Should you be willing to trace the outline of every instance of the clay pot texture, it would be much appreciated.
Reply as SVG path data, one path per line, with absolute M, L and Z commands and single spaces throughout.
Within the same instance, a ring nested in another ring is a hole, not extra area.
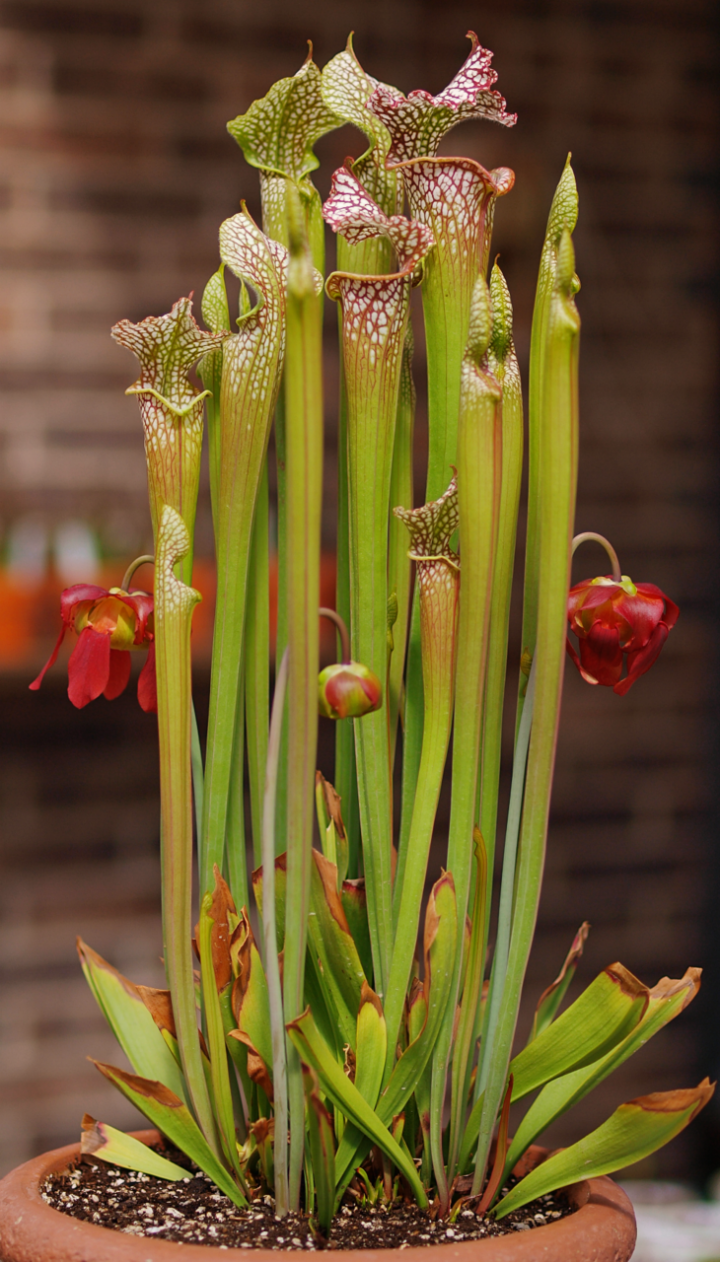
M 79 1143 L 43 1154 L 17 1168 L 0 1182 L 0 1256 L 4 1262 L 212 1262 L 211 1251 L 224 1262 L 281 1262 L 284 1253 L 271 1250 L 223 1249 L 138 1237 L 77 1220 L 51 1208 L 41 1197 L 40 1190 L 48 1175 L 63 1171 L 79 1156 Z M 571 1202 L 578 1207 L 574 1214 L 545 1226 L 492 1239 L 465 1241 L 402 1250 L 404 1262 L 628 1262 L 635 1246 L 636 1228 L 631 1202 L 622 1190 L 607 1177 L 585 1180 L 567 1189 Z M 391 1262 L 398 1250 L 369 1249 L 339 1253 L 344 1262 Z M 159 1138 L 154 1130 L 134 1133 L 147 1144 Z

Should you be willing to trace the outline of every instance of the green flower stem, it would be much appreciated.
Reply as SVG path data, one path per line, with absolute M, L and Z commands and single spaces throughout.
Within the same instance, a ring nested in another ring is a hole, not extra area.
M 388 1071 L 392 1069 L 415 949 L 429 852 L 452 724 L 458 592 L 460 581 L 457 556 L 450 551 L 449 541 L 457 526 L 457 497 L 454 479 L 448 491 L 440 500 L 414 511 L 396 511 L 410 531 L 412 555 L 416 562 L 420 604 L 425 710 L 420 774 L 407 846 L 400 851 L 395 882 L 393 907 L 395 926 L 392 960 L 384 1008 L 388 1035 Z
M 563 230 L 573 231 L 577 220 L 578 203 L 575 179 L 568 155 L 563 173 L 556 189 L 550 209 L 539 270 L 534 306 L 531 335 L 528 402 L 528 509 L 526 537 L 525 569 L 521 650 L 532 657 L 535 647 L 538 611 L 539 540 L 541 503 L 538 491 L 541 431 L 541 415 L 543 404 L 548 324 L 555 280 L 555 267 L 558 244 Z M 521 673 L 516 726 L 516 732 L 520 721 L 527 676 Z
M 535 680 L 534 710 L 528 758 L 519 850 L 515 875 L 510 948 L 495 1036 L 486 1053 L 490 1064 L 480 1128 L 475 1177 L 478 1190 L 484 1176 L 492 1132 L 505 1087 L 522 986 L 536 920 L 542 877 L 565 657 L 567 591 L 570 585 L 572 527 L 574 518 L 577 472 L 577 370 L 580 320 L 572 297 L 578 286 L 574 273 L 574 252 L 569 231 L 565 227 L 559 240 L 555 268 L 556 279 L 547 324 L 538 446 L 537 490 L 539 497 L 537 640 L 534 658 Z
M 191 768 L 196 831 L 197 839 L 201 836 L 203 812 L 204 782 L 203 757 L 197 720 L 194 705 L 191 701 Z
M 491 312 L 487 286 L 481 275 L 475 285 L 469 337 L 463 367 L 457 458 L 462 572 L 459 613 L 452 780 L 447 866 L 453 876 L 457 893 L 459 924 L 464 925 L 470 888 L 482 714 L 493 574 L 498 523 L 502 450 L 501 423 L 501 390 L 496 380 L 486 370 L 485 358 L 491 334 Z M 463 935 L 459 935 L 449 1003 L 432 1060 L 430 1139 L 433 1162 L 441 1205 L 447 1206 L 448 1191 L 442 1142 L 442 1116 L 462 961 Z
M 457 1032 L 453 1049 L 451 1106 L 447 1166 L 447 1181 L 451 1186 L 456 1171 L 463 1121 L 465 1115 L 472 1062 L 476 1017 L 482 992 L 487 932 L 488 887 L 493 883 L 488 878 L 488 855 L 481 832 L 475 829 L 475 854 L 476 866 L 471 936 Z
M 317 674 L 319 653 L 320 541 L 322 488 L 323 428 L 321 298 L 317 293 L 303 210 L 298 195 L 290 200 L 290 257 L 287 298 L 287 346 L 285 372 L 287 460 L 288 589 L 289 668 L 288 673 L 288 797 L 287 886 L 292 895 L 287 901 L 283 983 L 285 1023 L 296 1019 L 304 1009 L 304 975 L 310 883 L 318 715 L 317 700 Z M 289 1207 L 298 1209 L 304 1150 L 304 1095 L 299 1058 L 294 1050 L 288 1052 L 288 1076 L 290 1123 Z
M 275 1207 L 277 1217 L 283 1217 L 288 1211 L 287 1119 L 288 1113 L 286 1042 L 277 941 L 275 886 L 275 812 L 280 744 L 287 682 L 288 652 L 286 648 L 276 678 L 269 734 L 264 796 L 262 830 L 263 898 L 262 914 L 265 955 L 265 975 L 267 980 L 273 1060 L 274 1117 L 275 1121 L 274 1164 L 275 1179 L 274 1185 Z
M 389 526 L 388 569 L 388 588 L 390 596 L 395 592 L 397 599 L 397 617 L 392 630 L 393 647 L 388 674 L 388 715 L 390 738 L 390 765 L 394 767 L 397 727 L 402 708 L 406 651 L 410 616 L 410 599 L 412 587 L 412 564 L 408 553 L 406 533 L 401 521 L 391 514 Z M 415 390 L 412 373 L 413 344 L 412 325 L 409 321 L 403 352 L 402 369 L 392 468 L 390 504 L 408 509 L 413 508 L 413 446 L 415 411 Z
M 222 871 L 232 783 L 241 788 L 242 708 L 242 654 L 247 584 L 255 506 L 267 447 L 268 433 L 276 396 L 284 333 L 284 251 L 262 234 L 245 211 L 221 225 L 220 240 L 222 260 L 242 279 L 248 281 L 263 300 L 239 318 L 240 332 L 224 341 L 221 398 L 222 449 L 216 537 L 218 579 L 210 695 L 202 846 L 200 850 L 201 894 L 209 888 L 215 863 Z M 228 871 L 244 872 L 244 847 L 241 855 L 228 852 Z M 241 810 L 233 811 L 237 824 L 234 850 L 244 843 L 240 835 Z M 233 891 L 240 905 L 241 888 Z
M 156 552 L 154 604 L 162 824 L 161 862 L 162 866 L 164 956 L 182 1068 L 195 1115 L 209 1145 L 220 1156 L 211 1105 L 202 1062 L 198 1030 L 191 944 L 192 846 L 193 826 L 191 772 L 191 684 L 190 633 L 193 609 L 201 596 L 174 576 L 174 566 L 190 551 L 189 533 L 180 515 L 167 504 L 160 517 Z
M 269 586 L 269 536 L 268 470 L 266 461 L 261 478 L 253 526 L 248 577 L 248 593 L 245 640 L 245 700 L 247 752 L 251 813 L 254 868 L 261 864 L 263 797 L 268 738 L 270 671 Z

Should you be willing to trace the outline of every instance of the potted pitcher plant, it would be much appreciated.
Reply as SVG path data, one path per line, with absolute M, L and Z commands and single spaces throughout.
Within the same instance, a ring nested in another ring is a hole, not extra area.
M 535 1146 L 545 1130 L 685 1008 L 699 990 L 699 968 L 649 988 L 616 961 L 565 1002 L 588 929 L 583 924 L 558 975 L 540 997 L 527 1043 L 517 1044 L 518 1011 L 538 911 L 566 656 L 588 681 L 624 695 L 657 658 L 679 612 L 660 588 L 624 576 L 610 543 L 595 535 L 573 536 L 578 447 L 578 282 L 573 244 L 578 197 L 569 158 L 550 206 L 533 312 L 526 419 L 513 335 L 511 295 L 489 248 L 496 202 L 512 192 L 514 173 L 437 152 L 444 134 L 466 118 L 513 126 L 487 52 L 470 32 L 470 56 L 442 93 L 401 92 L 364 72 L 350 43 L 320 71 L 310 55 L 295 76 L 281 80 L 227 127 L 260 177 L 262 225 L 243 207 L 219 227 L 220 265 L 202 294 L 202 328 L 184 297 L 166 315 L 116 324 L 112 336 L 140 361 L 135 385 L 144 433 L 155 552 L 132 563 L 117 589 L 81 584 L 62 592 L 60 637 L 40 680 L 70 636 L 69 695 L 75 706 L 118 695 L 129 681 L 132 651 L 148 650 L 137 687 L 141 707 L 157 712 L 161 792 L 162 908 L 166 990 L 136 986 L 82 941 L 77 944 L 86 979 L 132 1068 L 96 1065 L 156 1130 L 133 1137 L 86 1117 L 81 1145 L 33 1161 L 2 1184 L 0 1245 L 7 1262 L 29 1258 L 205 1258 L 207 1247 L 81 1221 L 46 1191 L 47 1176 L 79 1179 L 77 1158 L 144 1176 L 144 1195 L 202 1174 L 240 1222 L 268 1203 L 275 1221 L 306 1221 L 308 1247 L 337 1246 L 337 1219 L 360 1208 L 402 1206 L 432 1228 L 418 1238 L 462 1257 L 629 1258 L 635 1238 L 630 1202 L 604 1176 L 655 1151 L 685 1127 L 713 1094 L 709 1083 L 625 1102 L 595 1130 L 553 1154 Z M 208 728 L 199 734 L 192 703 L 193 536 L 204 429 L 208 440 L 217 583 Z M 323 295 L 338 306 L 340 369 L 336 608 L 320 604 L 320 533 L 323 484 Z M 422 296 L 429 427 L 426 485 L 412 481 L 416 370 L 409 303 L 414 286 Z M 527 519 L 519 690 L 506 696 L 511 589 L 524 460 L 527 464 Z M 368 148 L 336 171 L 324 206 L 312 180 L 317 139 L 348 123 L 366 135 Z M 452 794 L 443 870 L 426 897 L 428 859 L 443 778 Z M 503 834 L 498 833 L 502 716 L 509 705 L 516 714 L 510 797 Z M 571 555 L 589 537 L 606 547 L 609 572 L 571 587 Z M 335 722 L 334 772 L 316 770 L 319 714 Z M 339 660 L 318 674 L 320 618 L 336 625 Z M 270 511 L 277 524 L 277 634 L 270 640 Z M 337 235 L 337 268 L 325 277 L 325 228 Z M 572 1213 L 543 1214 L 549 1196 L 564 1187 Z M 153 563 L 153 592 L 136 587 L 135 570 Z M 276 504 L 270 506 L 268 460 L 275 459 Z M 529 1104 L 510 1130 L 510 1103 Z

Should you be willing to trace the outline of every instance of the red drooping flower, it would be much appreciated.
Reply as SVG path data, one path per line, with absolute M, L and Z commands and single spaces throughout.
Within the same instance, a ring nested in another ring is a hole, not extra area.
M 92 584 L 77 584 L 61 592 L 62 625 L 55 647 L 38 677 L 29 685 L 32 690 L 39 689 L 46 672 L 55 663 L 66 632 L 72 628 L 79 637 L 68 663 L 68 697 L 77 708 L 82 708 L 102 694 L 109 700 L 119 696 L 127 685 L 130 675 L 130 651 L 149 646 L 148 657 L 138 679 L 138 698 L 141 708 L 147 712 L 156 712 L 157 706 L 153 625 L 153 596 L 143 591 L 126 592 L 119 588 L 106 589 Z
M 579 641 L 579 656 L 568 637 L 566 649 L 587 683 L 609 686 L 619 695 L 625 695 L 638 677 L 643 674 L 653 665 L 679 615 L 679 609 L 656 585 L 647 583 L 635 584 L 624 574 L 619 581 L 607 576 L 582 581 L 570 590 L 568 600 L 568 622 Z M 624 658 L 627 662 L 627 675 L 621 679 Z

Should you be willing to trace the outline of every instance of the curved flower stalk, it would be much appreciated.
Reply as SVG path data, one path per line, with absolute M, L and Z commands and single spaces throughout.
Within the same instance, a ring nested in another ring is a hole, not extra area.
M 336 232 L 341 232 L 351 244 L 378 236 L 388 238 L 398 255 L 398 272 L 368 277 L 335 271 L 327 281 L 327 293 L 341 304 L 343 361 L 347 393 L 349 537 L 351 565 L 351 634 L 353 659 L 364 662 L 381 680 L 387 673 L 387 539 L 392 456 L 399 391 L 401 360 L 409 309 L 409 296 L 415 270 L 433 244 L 429 229 L 399 216 L 385 216 L 346 165 L 334 174 L 331 196 L 324 208 L 325 219 Z M 388 725 L 385 713 L 377 712 L 358 721 L 355 732 L 359 796 L 369 920 L 377 993 L 384 995 L 390 968 L 392 923 L 391 902 L 391 846 L 392 828 Z
M 237 748 L 233 753 L 233 734 L 243 721 L 238 715 L 245 603 L 253 519 L 284 349 L 286 250 L 263 235 L 246 210 L 223 223 L 219 232 L 222 262 L 259 295 L 255 306 L 239 318 L 239 332 L 224 340 L 220 402 L 221 428 L 219 486 L 216 532 L 218 583 L 214 634 L 201 855 L 201 893 L 208 892 L 215 863 L 222 869 L 232 776 L 240 776 Z M 228 837 L 228 856 L 235 900 L 240 907 L 248 903 L 244 855 L 234 854 L 233 839 Z
M 37 677 L 29 686 L 31 690 L 38 690 L 46 673 L 55 662 L 67 631 L 72 629 L 79 637 L 68 663 L 68 695 L 75 708 L 82 708 L 102 694 L 110 701 L 124 692 L 130 677 L 130 650 L 149 647 L 148 656 L 138 679 L 138 698 L 141 708 L 148 713 L 157 709 L 153 623 L 153 597 L 139 590 L 130 592 L 117 588 L 106 589 L 90 584 L 77 584 L 61 592 L 61 629 L 52 653 Z
M 411 539 L 410 556 L 415 562 L 419 592 L 425 715 L 418 787 L 407 844 L 398 854 L 393 903 L 395 927 L 392 959 L 385 1008 L 390 1053 L 392 1062 L 415 951 L 427 863 L 452 723 L 455 670 L 457 612 L 460 578 L 459 557 L 449 544 L 459 522 L 457 486 L 455 476 L 441 499 L 414 510 L 395 507 L 394 512 L 406 524 Z
M 192 541 L 199 483 L 203 424 L 203 401 L 207 394 L 197 392 L 188 379 L 188 370 L 210 351 L 221 345 L 222 336 L 200 330 L 192 315 L 192 299 L 188 297 L 179 299 L 168 314 L 158 317 L 148 317 L 136 325 L 124 319 L 111 330 L 114 340 L 134 353 L 140 361 L 141 376 L 125 393 L 137 394 L 144 431 L 152 524 L 156 540 L 163 507 L 168 504 L 177 511 L 185 523 Z M 184 578 L 189 580 L 192 568 L 192 554 L 189 550 L 184 563 Z

